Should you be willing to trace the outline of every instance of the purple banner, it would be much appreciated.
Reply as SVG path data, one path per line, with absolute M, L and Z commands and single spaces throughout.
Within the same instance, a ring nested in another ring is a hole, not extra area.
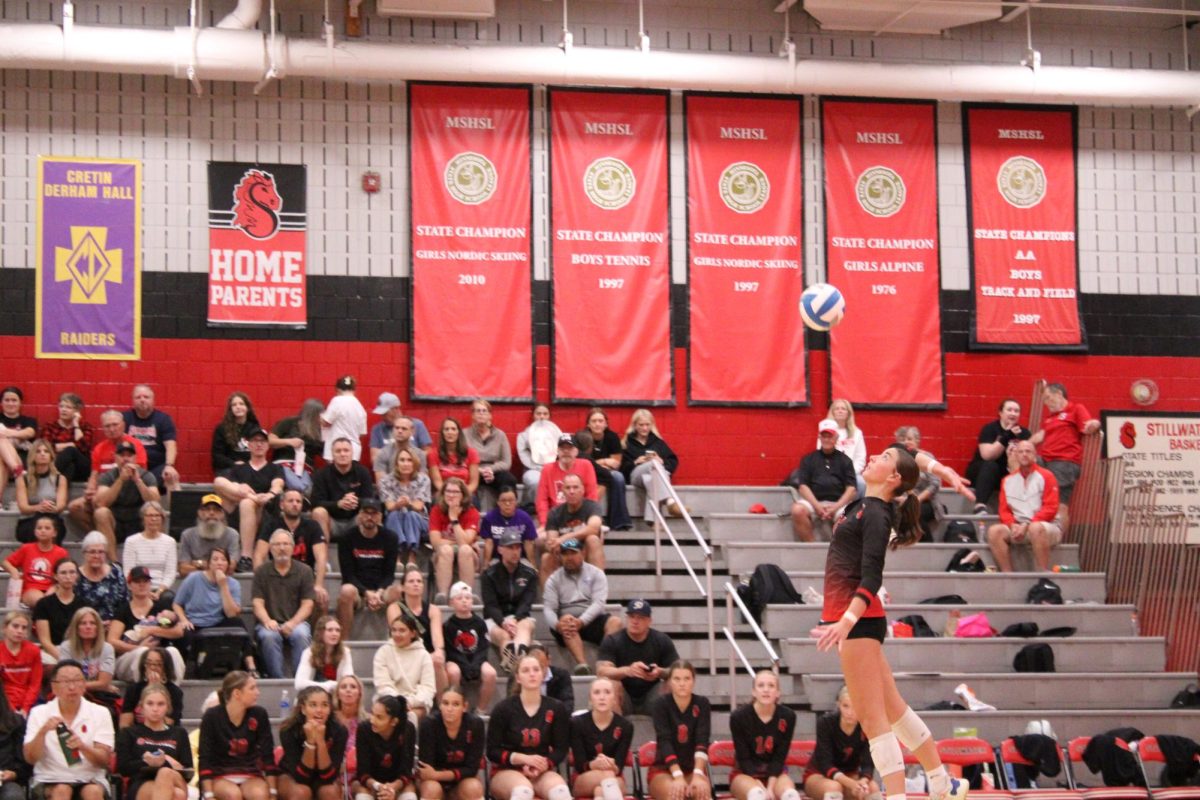
M 36 357 L 41 358 L 84 359 L 140 359 L 141 242 L 141 164 L 136 160 L 40 157 L 38 167 L 36 314 Z

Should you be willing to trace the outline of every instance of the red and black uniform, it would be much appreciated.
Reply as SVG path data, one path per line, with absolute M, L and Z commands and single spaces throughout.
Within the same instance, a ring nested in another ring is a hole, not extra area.
M 596 726 L 591 713 L 583 713 L 571 717 L 571 748 L 576 776 L 589 770 L 588 764 L 599 755 L 609 756 L 621 769 L 626 764 L 633 737 L 633 726 L 628 720 L 616 713 L 607 728 L 601 730 Z
M 191 748 L 186 730 L 179 726 L 169 726 L 161 731 L 156 731 L 141 723 L 137 723 L 119 730 L 116 742 L 116 755 L 118 770 L 130 782 L 123 796 L 136 799 L 139 788 L 146 782 L 153 782 L 160 767 L 151 767 L 143 759 L 144 754 L 157 752 L 173 758 L 190 771 L 193 765 Z M 185 781 L 190 778 L 190 773 L 181 773 Z
M 735 769 L 737 774 L 745 774 L 763 782 L 786 773 L 786 760 L 793 737 L 796 718 L 795 712 L 786 706 L 778 703 L 771 719 L 764 723 L 751 703 L 740 707 L 731 714 L 729 722 L 730 730 L 735 749 Z
M 865 635 L 882 641 L 885 624 L 885 611 L 877 594 L 882 584 L 884 564 L 894 519 L 892 503 L 875 497 L 867 497 L 850 504 L 842 518 L 835 524 L 828 552 L 825 571 L 824 598 L 821 620 L 823 624 L 836 623 L 848 608 L 855 597 L 861 597 L 868 606 L 848 638 L 859 638 Z
M 280 742 L 283 751 L 279 763 L 280 772 L 288 775 L 298 783 L 312 787 L 317 787 L 337 782 L 344 760 L 349 732 L 344 726 L 331 717 L 325 722 L 325 744 L 330 757 L 330 765 L 323 770 L 306 766 L 303 762 L 305 735 L 302 718 L 297 718 L 296 723 L 280 732 Z
M 199 775 L 201 779 L 216 779 L 226 775 L 259 777 L 278 773 L 274 758 L 274 744 L 270 720 L 265 709 L 255 705 L 247 709 L 240 725 L 234 726 L 223 703 L 204 712 L 200 728 Z
M 695 768 L 695 754 L 700 753 L 707 754 L 711 736 L 711 707 L 707 698 L 694 694 L 685 708 L 681 711 L 672 694 L 663 694 L 652 703 L 651 712 L 656 738 L 656 753 L 655 766 L 658 771 L 668 770 L 677 763 L 686 776 Z
M 400 781 L 411 781 L 415 769 L 416 729 L 411 722 L 405 719 L 397 725 L 390 738 L 384 739 L 367 723 L 361 724 L 356 743 L 357 767 L 357 781 L 365 786 L 367 779 L 385 783 Z
M 570 734 L 570 710 L 553 698 L 542 697 L 540 705 L 532 716 L 527 715 L 518 693 L 507 698 L 495 706 L 488 726 L 487 737 L 487 757 L 495 769 L 520 769 L 511 762 L 514 754 L 539 755 L 548 758 L 555 768 L 565 758 L 569 748 Z
M 804 775 L 805 780 L 812 775 L 818 774 L 832 780 L 838 771 L 850 777 L 869 776 L 875 771 L 869 748 L 869 742 L 860 725 L 856 725 L 852 733 L 846 734 L 841 727 L 840 712 L 832 711 L 821 716 L 817 721 L 815 750 Z
M 471 713 L 464 714 L 457 736 L 452 739 L 448 736 L 441 714 L 433 713 L 422 719 L 420 725 L 420 749 L 422 761 L 438 771 L 450 770 L 455 774 L 451 781 L 443 783 L 443 787 L 449 788 L 461 781 L 476 776 L 483 759 L 485 743 L 485 726 L 483 720 Z

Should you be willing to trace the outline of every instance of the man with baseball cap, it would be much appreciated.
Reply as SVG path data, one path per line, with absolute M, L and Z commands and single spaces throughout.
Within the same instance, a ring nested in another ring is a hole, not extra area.
M 598 500 L 598 486 L 594 468 L 590 461 L 578 458 L 579 449 L 576 441 L 571 434 L 563 434 L 558 440 L 556 460 L 543 466 L 535 503 L 539 525 L 545 527 L 550 509 L 566 501 L 566 496 L 563 490 L 563 480 L 568 474 L 578 475 L 583 482 L 585 498 L 594 502 Z
M 824 539 L 829 539 L 837 513 L 855 497 L 857 490 L 853 463 L 850 458 L 836 449 L 839 434 L 836 421 L 823 418 L 818 424 L 819 448 L 803 458 L 796 473 L 796 481 L 791 484 L 799 491 L 800 499 L 793 504 L 791 512 L 795 536 L 800 542 L 814 541 L 814 522 L 821 525 Z
M 372 412 L 384 418 L 371 428 L 369 438 L 370 455 L 373 463 L 381 450 L 392 440 L 394 420 L 402 414 L 400 398 L 393 392 L 384 392 L 379 395 L 377 405 Z M 425 450 L 432 446 L 432 440 L 425 424 L 419 419 L 411 418 L 413 427 L 412 442 L 419 450 Z
M 214 548 L 222 548 L 227 551 L 231 562 L 236 563 L 240 557 L 240 539 L 237 531 L 227 525 L 225 512 L 220 495 L 210 493 L 203 496 L 197 514 L 195 525 L 184 530 L 181 535 L 179 548 L 178 569 L 181 577 L 207 568 L 208 557 Z
M 608 596 L 607 576 L 601 569 L 584 562 L 581 542 L 573 537 L 560 543 L 559 554 L 561 565 L 546 581 L 543 594 L 544 616 L 556 641 L 567 649 L 575 662 L 574 674 L 587 676 L 591 671 L 586 662 L 583 641 L 600 644 L 604 637 L 621 629 L 620 619 L 609 615 L 605 609 Z
M 675 645 L 668 635 L 651 627 L 652 609 L 650 601 L 636 598 L 629 601 L 625 610 L 625 628 L 605 637 L 600 646 L 596 668 L 597 676 L 621 681 L 623 691 L 622 706 L 624 713 L 648 713 L 648 705 L 658 694 L 654 691 L 665 676 L 667 668 L 679 658 Z
M 538 573 L 522 559 L 523 536 L 519 530 L 506 530 L 498 539 L 496 545 L 500 558 L 485 569 L 481 576 L 481 590 L 483 602 L 483 613 L 489 640 L 501 651 L 501 666 L 511 673 L 518 657 L 524 654 L 533 637 L 535 622 L 531 615 L 538 589 Z
M 349 638 L 355 610 L 361 606 L 371 611 L 381 611 L 401 596 L 400 587 L 394 582 L 399 549 L 399 540 L 396 534 L 382 526 L 382 506 L 377 498 L 371 496 L 360 499 L 358 506 L 357 524 L 349 530 L 338 544 L 339 565 L 342 573 L 342 581 L 337 604 L 337 615 L 345 638 Z
M 137 450 L 133 442 L 121 440 L 115 447 L 116 466 L 101 474 L 97 480 L 97 490 L 93 501 L 95 527 L 107 538 L 110 560 L 117 560 L 116 545 L 141 529 L 140 511 L 144 503 L 160 500 L 156 479 L 151 473 L 137 464 Z
M 225 473 L 216 477 L 214 481 L 214 489 L 223 499 L 223 504 L 227 511 L 237 508 L 242 557 L 236 563 L 236 572 L 250 572 L 253 568 L 251 556 L 265 507 L 282 493 L 285 481 L 282 467 L 268 460 L 268 433 L 256 424 L 244 433 L 251 454 L 247 461 L 236 464 Z

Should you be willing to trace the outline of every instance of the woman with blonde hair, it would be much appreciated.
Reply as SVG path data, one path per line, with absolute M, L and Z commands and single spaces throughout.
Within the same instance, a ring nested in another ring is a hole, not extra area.
M 399 564 L 412 563 L 423 539 L 427 538 L 429 530 L 429 509 L 432 499 L 432 490 L 429 476 L 421 471 L 419 459 L 411 448 L 402 448 L 396 452 L 391 471 L 380 479 L 378 486 L 379 497 L 386 512 L 384 527 L 396 534 L 399 540 Z
M 842 398 L 834 398 L 830 404 L 826 418 L 834 421 L 838 427 L 838 438 L 836 449 L 851 458 L 857 480 L 858 495 L 862 498 L 865 487 L 861 474 L 866 464 L 867 453 L 863 431 L 856 425 L 853 407 L 849 400 Z M 816 446 L 820 448 L 819 439 Z
M 94 700 L 93 693 L 110 691 L 115 665 L 115 650 L 105 639 L 103 622 L 98 611 L 90 607 L 83 607 L 76 611 L 67 628 L 63 641 L 58 647 L 61 660 L 73 660 L 82 665 L 89 699 Z
M 138 695 L 138 705 L 142 713 L 142 720 L 122 727 L 118 733 L 116 749 L 118 771 L 130 781 L 124 796 L 132 800 L 187 800 L 187 783 L 193 771 L 192 755 L 187 731 L 170 720 L 179 718 L 182 710 L 174 707 L 170 692 L 160 683 L 150 683 Z
M 628 484 L 646 493 L 644 519 L 648 524 L 654 521 L 652 506 L 666 503 L 666 513 L 671 516 L 682 516 L 682 511 L 674 501 L 667 501 L 670 484 L 669 476 L 677 470 L 679 462 L 676 455 L 658 432 L 653 415 L 648 409 L 641 408 L 636 410 L 631 417 L 623 442 L 621 470 Z M 666 473 L 666 477 L 658 475 L 653 466 L 655 462 L 660 463 Z
M 68 479 L 55 467 L 53 446 L 45 439 L 36 439 L 30 444 L 27 454 L 25 474 L 14 482 L 15 495 L 20 516 L 17 521 L 16 540 L 22 543 L 34 542 L 33 532 L 39 516 L 49 516 L 53 518 L 57 533 L 56 542 L 60 545 L 65 535 L 65 526 L 60 516 L 67 508 L 69 485 Z
M 574 797 L 600 800 L 620 800 L 625 797 L 624 767 L 633 741 L 633 725 L 617 712 L 620 706 L 615 682 L 607 678 L 595 678 L 589 690 L 589 712 L 571 716 L 571 746 L 574 776 L 572 785 Z

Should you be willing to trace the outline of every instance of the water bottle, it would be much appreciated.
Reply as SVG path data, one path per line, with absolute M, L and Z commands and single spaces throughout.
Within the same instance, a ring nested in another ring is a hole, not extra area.
M 279 704 L 281 717 L 285 718 L 290 714 L 291 706 L 290 692 L 286 688 L 282 690 Z

